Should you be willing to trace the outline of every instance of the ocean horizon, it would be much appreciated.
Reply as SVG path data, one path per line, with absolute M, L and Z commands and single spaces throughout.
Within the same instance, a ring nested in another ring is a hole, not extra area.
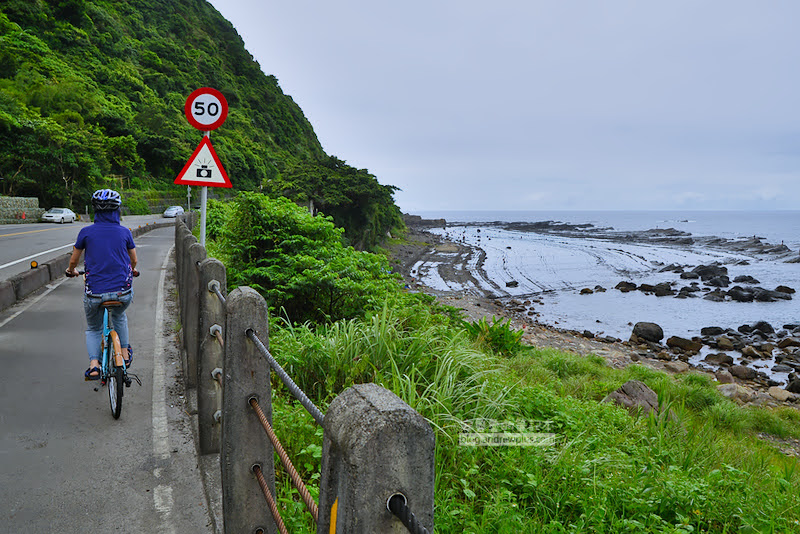
M 450 224 L 488 222 L 526 222 L 555 221 L 573 224 L 591 224 L 599 228 L 611 228 L 621 231 L 632 231 L 673 228 L 699 236 L 716 236 L 728 239 L 737 239 L 758 236 L 771 243 L 784 244 L 794 250 L 800 250 L 800 210 L 589 210 L 422 210 L 412 213 L 427 219 L 444 219 Z

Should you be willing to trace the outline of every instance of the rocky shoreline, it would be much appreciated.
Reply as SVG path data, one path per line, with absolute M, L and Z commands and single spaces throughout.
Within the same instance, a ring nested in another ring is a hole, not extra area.
M 483 251 L 466 244 L 447 240 L 427 230 L 448 225 L 443 219 L 429 220 L 406 216 L 408 231 L 405 242 L 392 247 L 391 256 L 394 269 L 403 275 L 409 289 L 434 295 L 441 303 L 462 309 L 468 321 L 492 316 L 508 319 L 515 328 L 524 329 L 523 342 L 533 346 L 551 347 L 584 355 L 591 353 L 601 356 L 613 367 L 621 368 L 636 362 L 671 373 L 697 372 L 710 373 L 719 383 L 718 387 L 723 394 L 742 404 L 792 404 L 800 402 L 800 324 L 779 325 L 777 330 L 770 324 L 742 325 L 736 330 L 707 326 L 699 337 L 688 339 L 672 336 L 662 343 L 663 332 L 658 336 L 659 326 L 648 323 L 632 324 L 631 338 L 627 340 L 556 328 L 539 323 L 531 310 L 536 299 L 502 298 L 480 290 L 471 269 L 481 269 Z M 692 298 L 705 289 L 704 298 L 725 300 L 758 301 L 792 298 L 793 288 L 784 287 L 773 290 L 757 287 L 758 280 L 732 280 L 737 286 L 724 290 L 730 283 L 724 266 L 714 265 L 688 270 L 683 266 L 669 265 L 661 271 L 674 273 L 679 279 L 665 287 L 644 287 L 622 282 L 615 289 L 619 291 L 636 290 L 655 295 Z M 587 237 L 685 246 L 690 239 L 695 244 L 699 239 L 673 229 L 624 232 L 595 228 L 590 225 L 572 225 L 547 221 L 539 223 L 480 223 L 510 229 L 551 233 L 576 237 Z M 729 251 L 768 255 L 781 261 L 795 262 L 797 255 L 783 245 L 772 245 L 755 236 L 747 240 L 729 240 L 714 237 L 702 238 L 703 246 L 716 247 Z M 423 262 L 439 263 L 438 272 L 445 282 L 452 281 L 454 290 L 436 289 L 422 285 L 415 267 Z M 769 354 L 780 372 L 786 373 L 787 381 L 775 381 L 762 370 Z M 738 351 L 742 357 L 736 366 L 728 351 Z M 689 281 L 685 288 L 675 288 L 682 281 Z M 605 288 L 586 288 L 586 294 Z

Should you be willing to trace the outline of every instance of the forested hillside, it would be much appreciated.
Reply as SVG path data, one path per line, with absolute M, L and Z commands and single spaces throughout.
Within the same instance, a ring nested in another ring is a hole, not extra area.
M 230 106 L 228 120 L 213 136 L 214 144 L 236 189 L 285 195 L 297 201 L 313 200 L 315 207 L 346 229 L 346 236 L 357 246 L 371 246 L 389 229 L 402 224 L 392 197 L 395 187 L 382 185 L 366 170 L 353 168 L 339 158 L 325 154 L 311 126 L 296 103 L 281 91 L 275 76 L 266 75 L 250 55 L 232 25 L 204 0 L 4 0 L 0 5 L 0 194 L 39 197 L 42 205 L 82 206 L 87 194 L 101 185 L 136 190 L 175 188 L 172 182 L 200 140 L 199 133 L 187 123 L 182 112 L 187 95 L 199 87 L 211 86 L 223 92 Z

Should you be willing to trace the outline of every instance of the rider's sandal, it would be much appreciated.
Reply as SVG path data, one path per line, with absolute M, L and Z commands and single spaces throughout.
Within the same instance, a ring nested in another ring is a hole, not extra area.
M 85 372 L 85 380 L 89 381 L 93 380 L 97 380 L 101 378 L 102 371 L 99 367 L 95 366 L 88 368 Z
M 133 351 L 132 347 L 128 344 L 127 348 L 129 356 L 129 359 L 124 359 L 125 367 L 126 369 L 131 367 L 133 359 Z

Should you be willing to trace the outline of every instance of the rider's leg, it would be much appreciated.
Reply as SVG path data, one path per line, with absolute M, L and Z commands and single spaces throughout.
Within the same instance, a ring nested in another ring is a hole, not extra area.
M 129 332 L 127 318 L 125 311 L 132 301 L 133 297 L 133 290 L 127 294 L 119 296 L 118 300 L 123 303 L 123 307 L 113 308 L 112 311 L 112 322 L 119 338 L 121 347 L 126 349 L 129 344 Z M 129 353 L 126 359 L 131 358 Z
M 103 314 L 100 306 L 101 300 L 84 295 L 84 308 L 87 324 L 87 328 L 85 332 L 86 346 L 90 362 L 89 367 L 91 368 L 100 366 L 100 349 L 103 327 L 102 322 Z

